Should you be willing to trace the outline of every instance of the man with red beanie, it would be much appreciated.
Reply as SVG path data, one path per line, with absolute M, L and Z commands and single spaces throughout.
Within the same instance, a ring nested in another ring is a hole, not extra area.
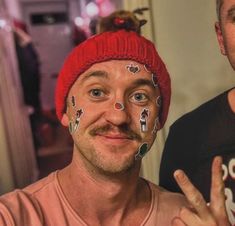
M 87 40 L 75 48 L 66 60 L 59 76 L 56 91 L 56 105 L 57 115 L 63 125 L 68 127 L 74 141 L 73 159 L 70 165 L 29 186 L 24 189 L 15 191 L 0 197 L 0 225 L 35 226 L 43 225 L 70 226 L 83 226 L 87 225 L 96 226 L 136 226 L 140 225 L 151 226 L 178 226 L 182 225 L 195 226 L 203 225 L 210 226 L 229 226 L 224 206 L 223 185 L 221 174 L 221 161 L 219 157 L 215 158 L 212 167 L 213 176 L 211 194 L 211 202 L 209 206 L 181 170 L 175 171 L 175 177 L 185 194 L 187 199 L 182 195 L 166 191 L 139 176 L 142 157 L 147 153 L 155 139 L 157 130 L 163 127 L 167 116 L 170 100 L 170 79 L 165 66 L 155 49 L 153 43 L 136 33 L 135 26 L 128 18 L 115 17 L 112 21 L 116 30 L 99 34 Z

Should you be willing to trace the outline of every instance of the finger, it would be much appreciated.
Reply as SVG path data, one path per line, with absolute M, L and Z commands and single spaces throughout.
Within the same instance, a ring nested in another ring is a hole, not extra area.
M 184 172 L 181 170 L 177 170 L 174 172 L 174 176 L 176 180 L 176 181 L 183 192 L 187 198 L 190 203 L 197 212 L 199 216 L 200 217 L 204 219 L 208 218 L 209 215 L 210 217 L 210 213 L 206 203 L 202 195 L 195 187 L 191 182 Z
M 182 222 L 184 222 L 185 225 L 196 226 L 201 225 L 201 220 L 198 215 L 194 212 L 187 208 L 183 207 L 183 209 L 182 207 L 179 214 L 179 218 L 180 218 Z
M 172 226 L 188 226 L 179 218 L 177 217 L 173 219 L 171 225 Z
M 220 156 L 216 156 L 213 160 L 212 167 L 212 171 L 211 188 L 211 192 L 210 197 L 211 201 L 210 204 L 210 208 L 215 217 L 216 217 L 217 221 L 222 221 L 223 223 L 227 216 L 225 204 L 225 200 L 224 185 L 222 171 L 222 159 Z

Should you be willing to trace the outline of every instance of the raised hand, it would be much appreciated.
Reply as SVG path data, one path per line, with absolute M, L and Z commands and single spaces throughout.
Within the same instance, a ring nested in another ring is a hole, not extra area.
M 186 175 L 182 170 L 175 170 L 174 176 L 178 184 L 187 198 L 189 202 L 193 209 L 189 208 L 183 207 L 180 212 L 179 217 L 175 218 L 172 222 L 172 226 L 231 226 L 228 219 L 226 211 L 225 204 L 224 185 L 222 177 L 222 158 L 218 156 L 214 158 L 212 165 L 212 176 L 210 196 L 210 204 L 206 203 L 202 195 L 192 183 Z

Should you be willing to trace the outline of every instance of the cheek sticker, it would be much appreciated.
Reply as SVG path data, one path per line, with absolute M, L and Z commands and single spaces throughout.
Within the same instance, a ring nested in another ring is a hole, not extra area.
M 71 98 L 72 106 L 75 107 L 76 106 L 75 97 L 73 95 Z
M 138 66 L 137 64 L 135 65 L 132 63 L 131 63 L 125 67 L 129 70 L 128 71 L 134 74 L 139 72 L 140 70 L 139 64 Z
M 156 101 L 157 107 L 160 107 L 161 105 L 161 96 L 158 96 Z
M 140 120 L 140 124 L 141 132 L 147 132 L 148 128 L 147 127 L 147 120 L 149 116 L 149 110 L 144 108 L 142 112 L 141 111 Z
M 80 119 L 83 113 L 83 111 L 84 110 L 81 109 L 77 110 L 76 115 L 74 126 L 73 131 L 74 133 L 78 128 L 80 123 Z
M 157 81 L 157 75 L 153 73 L 152 74 L 152 81 L 155 87 L 157 87 L 158 86 Z
M 117 110 L 124 110 L 124 105 L 122 103 L 118 102 L 116 104 L 115 102 L 114 108 Z
M 152 133 L 155 134 L 156 134 L 160 126 L 159 117 L 157 117 L 155 121 L 154 127 Z
M 148 144 L 147 143 L 143 143 L 139 148 L 139 149 L 136 155 L 135 156 L 135 160 L 138 160 L 144 157 L 144 156 L 148 151 Z
M 73 129 L 73 122 L 71 120 L 69 123 L 69 132 L 72 134 L 74 130 Z

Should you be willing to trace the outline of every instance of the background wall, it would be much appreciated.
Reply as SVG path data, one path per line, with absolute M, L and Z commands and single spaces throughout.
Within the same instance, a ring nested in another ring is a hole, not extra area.
M 179 117 L 183 114 L 193 109 L 209 99 L 231 87 L 235 86 L 235 75 L 228 62 L 226 57 L 221 56 L 214 31 L 214 23 L 216 20 L 215 0 L 206 1 L 204 0 L 191 1 L 187 0 L 179 0 L 175 1 L 169 0 L 134 0 L 131 5 L 126 2 L 125 7 L 130 9 L 134 5 L 141 5 L 149 6 L 150 10 L 150 17 L 152 17 L 152 23 L 148 24 L 150 32 L 147 35 L 151 35 L 161 56 L 165 62 L 170 73 L 172 81 L 172 99 L 169 116 L 165 127 L 162 131 L 158 133 L 158 137 L 149 155 L 144 160 L 143 175 L 154 182 L 158 182 L 158 173 L 161 154 L 168 131 L 169 126 Z

